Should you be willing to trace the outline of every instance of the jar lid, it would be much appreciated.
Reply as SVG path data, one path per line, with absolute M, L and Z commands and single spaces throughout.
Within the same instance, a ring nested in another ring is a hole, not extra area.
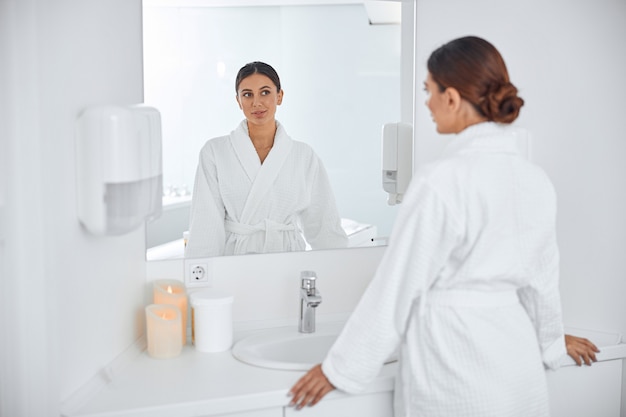
M 228 304 L 232 303 L 234 299 L 233 295 L 225 292 L 218 289 L 211 288 L 193 292 L 190 296 L 190 301 L 192 306 L 209 305 L 217 305 Z

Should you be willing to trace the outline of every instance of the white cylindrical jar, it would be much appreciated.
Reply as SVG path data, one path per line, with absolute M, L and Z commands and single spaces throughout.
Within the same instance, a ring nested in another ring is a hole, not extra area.
M 233 341 L 232 312 L 232 305 L 234 298 L 232 295 L 216 289 L 211 288 L 194 292 L 190 296 L 190 301 L 192 309 L 192 340 L 197 350 L 204 352 L 222 352 L 230 349 Z

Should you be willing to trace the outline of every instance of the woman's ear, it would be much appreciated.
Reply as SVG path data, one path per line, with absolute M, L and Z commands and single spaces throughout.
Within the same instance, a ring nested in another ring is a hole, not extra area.
M 282 89 L 278 92 L 277 97 L 277 105 L 281 105 L 284 93 L 284 92 Z
M 448 87 L 445 91 L 445 97 L 447 106 L 450 110 L 454 111 L 458 110 L 461 106 L 462 98 L 458 90 L 452 87 Z
M 237 93 L 235 97 L 237 102 L 237 103 L 240 109 L 243 110 L 243 108 L 239 99 L 239 97 Z

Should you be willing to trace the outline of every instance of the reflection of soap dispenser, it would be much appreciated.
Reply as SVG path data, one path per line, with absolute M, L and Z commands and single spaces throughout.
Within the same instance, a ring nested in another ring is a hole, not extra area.
M 160 114 L 156 109 L 141 105 L 134 106 L 98 106 L 85 109 L 78 117 L 76 133 L 76 146 L 78 218 L 88 231 L 96 235 L 117 235 L 129 232 L 149 220 L 157 217 L 161 214 L 162 202 L 162 178 L 161 127 Z
M 413 145 L 412 125 L 405 123 L 388 123 L 383 126 L 382 143 L 382 165 L 383 189 L 389 194 L 388 205 L 394 205 L 400 203 L 412 177 Z

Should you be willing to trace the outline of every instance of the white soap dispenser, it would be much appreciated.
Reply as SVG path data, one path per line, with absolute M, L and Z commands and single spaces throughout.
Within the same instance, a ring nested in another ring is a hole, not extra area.
M 412 178 L 413 162 L 413 130 L 410 124 L 397 122 L 399 123 L 388 123 L 383 126 L 382 139 L 382 183 L 384 191 L 389 194 L 388 201 L 388 205 L 394 205 L 402 202 L 403 196 Z
M 78 117 L 76 130 L 77 206 L 79 222 L 91 233 L 97 235 L 120 235 L 134 230 L 146 221 L 160 216 L 162 207 L 162 177 L 161 126 L 160 113 L 155 109 L 144 105 L 124 106 L 110 106 L 96 106 L 85 109 Z

